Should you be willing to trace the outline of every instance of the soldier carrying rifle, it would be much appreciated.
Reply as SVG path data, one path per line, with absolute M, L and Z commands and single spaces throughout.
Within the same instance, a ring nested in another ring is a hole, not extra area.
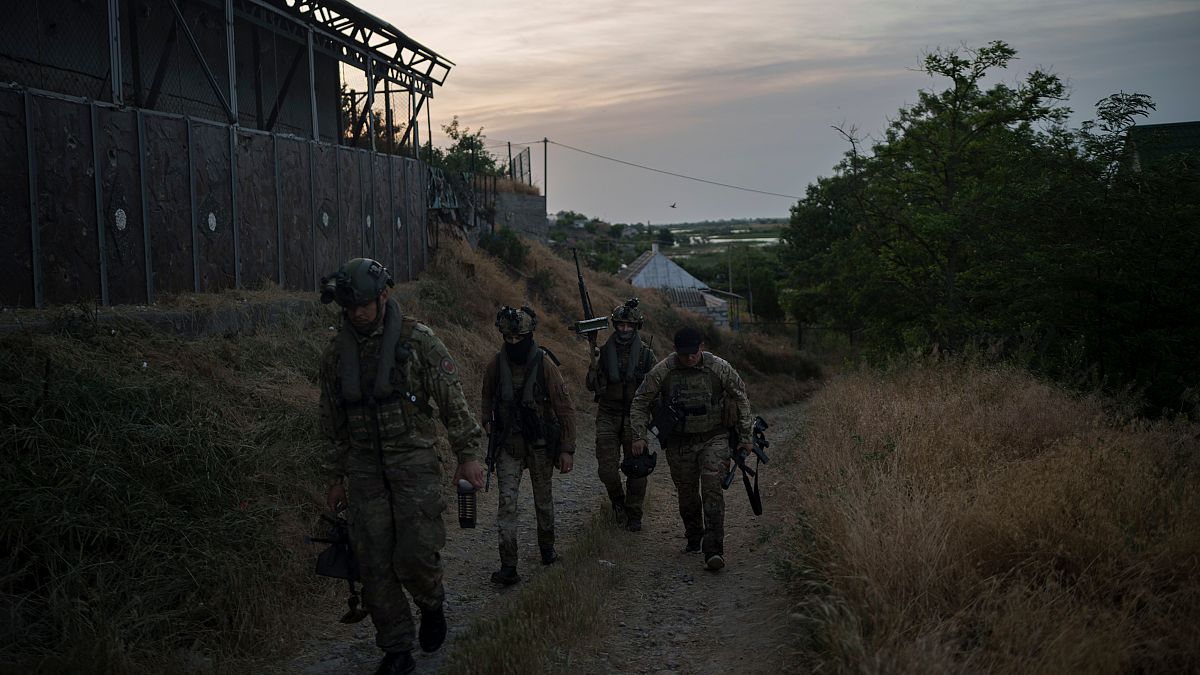
M 655 427 L 679 495 L 679 512 L 684 524 L 686 540 L 685 552 L 703 552 L 706 569 L 716 572 L 724 567 L 724 504 L 722 481 L 730 467 L 729 428 L 736 436 L 736 452 L 752 452 L 752 414 L 743 379 L 728 362 L 704 349 L 704 336 L 695 328 L 687 325 L 674 335 L 675 351 L 652 368 L 636 392 L 631 409 L 631 426 L 636 437 L 632 445 L 632 454 L 638 456 L 646 451 L 648 427 Z

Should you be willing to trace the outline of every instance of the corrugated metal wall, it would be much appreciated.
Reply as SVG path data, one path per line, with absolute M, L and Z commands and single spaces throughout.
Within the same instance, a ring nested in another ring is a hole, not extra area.
M 0 206 L 0 306 L 35 307 L 83 302 L 118 304 L 153 302 L 157 294 L 258 287 L 270 281 L 290 289 L 314 290 L 319 277 L 335 270 L 346 258 L 372 256 L 391 268 L 398 280 L 411 280 L 428 264 L 427 168 L 415 160 L 160 113 L 128 109 L 14 88 L 0 87 Z

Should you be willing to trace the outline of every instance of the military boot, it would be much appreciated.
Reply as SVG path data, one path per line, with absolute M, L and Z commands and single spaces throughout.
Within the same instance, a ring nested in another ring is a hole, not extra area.
M 641 531 L 642 527 L 642 523 L 640 518 L 636 517 L 630 516 L 628 520 L 627 527 L 628 531 L 633 532 L 637 532 Z
M 542 565 L 550 565 L 557 561 L 559 558 L 553 547 L 540 548 L 541 558 Z
M 375 675 L 401 675 L 414 672 L 415 666 L 415 662 L 410 651 L 405 651 L 401 652 L 390 652 L 386 654 L 375 673 Z
M 707 570 L 715 572 L 723 568 L 725 564 L 723 557 L 720 553 L 712 553 L 707 555 L 706 554 L 705 566 Z
M 694 537 L 689 536 L 687 539 L 687 543 L 683 551 L 685 553 L 699 553 L 701 550 L 702 538 L 698 536 Z
M 421 608 L 421 621 L 419 631 L 419 642 L 422 650 L 427 653 L 436 651 L 443 643 L 446 636 L 447 628 L 443 607 L 439 606 L 435 608 Z
M 491 578 L 491 582 L 507 586 L 515 584 L 522 580 L 518 574 L 515 566 L 503 565 L 498 571 L 492 573 Z

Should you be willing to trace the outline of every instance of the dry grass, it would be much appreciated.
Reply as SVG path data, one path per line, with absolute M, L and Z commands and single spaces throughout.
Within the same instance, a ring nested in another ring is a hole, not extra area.
M 81 672 L 251 672 L 262 659 L 277 658 L 301 632 L 296 625 L 320 586 L 310 569 L 316 549 L 301 542 L 322 504 L 318 459 L 325 445 L 316 430 L 316 367 L 338 317 L 334 308 L 318 304 L 315 296 L 270 288 L 164 299 L 160 308 L 68 308 L 3 317 L 10 322 L 45 328 L 0 334 L 0 452 L 0 500 L 6 505 L 0 533 L 5 556 L 0 558 L 0 662 L 22 671 Z M 468 402 L 477 410 L 483 369 L 502 344 L 492 322 L 500 305 L 532 305 L 539 315 L 538 340 L 557 354 L 576 401 L 582 403 L 589 348 L 571 329 L 581 314 L 574 265 L 535 243 L 525 267 L 519 271 L 450 237 L 422 279 L 393 289 L 403 309 L 432 326 L 458 361 Z M 752 401 L 760 407 L 805 388 L 810 368 L 783 343 L 760 337 L 739 339 L 708 326 L 713 350 L 734 362 L 748 379 Z M 673 331 L 691 318 L 670 307 L 658 292 L 641 291 L 653 344 L 660 357 L 669 353 Z M 543 624 L 567 624 L 544 603 L 567 592 L 593 593 L 564 575 L 548 575 L 544 594 L 532 593 L 527 610 Z M 613 277 L 588 271 L 586 275 L 596 312 L 606 314 L 635 291 Z M 159 328 L 164 314 L 180 315 L 198 337 L 184 340 Z
M 536 196 L 540 194 L 540 189 L 535 185 L 531 185 L 505 177 L 499 177 L 496 182 L 496 187 L 497 191 Z
M 1076 397 L 1015 370 L 952 362 L 909 365 L 884 374 L 860 373 L 838 377 L 812 399 L 801 483 L 794 495 L 803 518 L 789 558 L 796 588 L 810 599 L 812 646 L 833 670 L 844 672 L 1196 672 L 1200 658 L 1200 426 L 1181 422 L 1131 423 L 1099 400 Z

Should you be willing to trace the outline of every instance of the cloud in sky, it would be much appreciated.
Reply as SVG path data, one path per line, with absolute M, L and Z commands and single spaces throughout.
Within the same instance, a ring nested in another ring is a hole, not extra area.
M 852 0 L 838 4 L 805 0 L 691 0 L 684 2 L 633 0 L 551 4 L 526 0 L 453 0 L 399 5 L 389 0 L 360 0 L 356 3 L 456 63 L 443 87 L 437 90 L 431 107 L 435 128 L 456 115 L 471 129 L 483 126 L 490 143 L 531 141 L 543 137 L 640 164 L 750 188 L 796 195 L 820 175 L 828 174 L 846 147 L 830 125 L 856 126 L 867 134 L 879 132 L 898 108 L 914 100 L 918 88 L 940 86 L 915 70 L 923 52 L 1002 39 L 1017 48 L 1019 61 L 1002 77 L 1009 82 L 1038 67 L 1048 68 L 1072 84 L 1071 104 L 1081 122 L 1098 98 L 1118 90 L 1148 92 L 1160 105 L 1151 122 L 1200 119 L 1200 89 L 1195 84 L 1200 58 L 1200 5 L 1193 0 Z M 548 178 L 542 175 L 541 144 L 535 150 L 535 180 L 547 187 L 549 210 L 570 209 L 617 222 L 692 220 L 753 216 L 785 216 L 793 200 L 744 193 L 647 172 L 550 146 Z

